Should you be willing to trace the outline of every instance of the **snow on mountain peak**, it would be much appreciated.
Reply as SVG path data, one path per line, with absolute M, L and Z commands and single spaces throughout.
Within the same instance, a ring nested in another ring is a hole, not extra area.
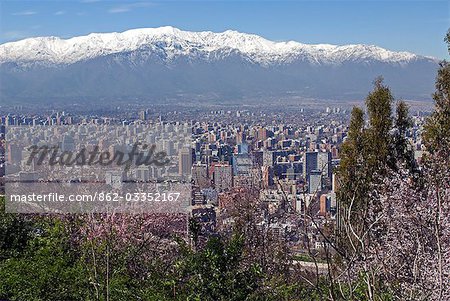
M 288 63 L 296 59 L 301 58 L 313 63 L 326 64 L 340 64 L 349 60 L 375 60 L 402 64 L 418 58 L 415 54 L 404 52 L 395 52 L 371 45 L 348 45 L 340 46 L 325 44 L 309 45 L 292 41 L 284 42 L 274 42 L 253 34 L 248 34 L 230 30 L 220 33 L 216 33 L 208 31 L 200 32 L 193 32 L 185 31 L 169 26 L 164 27 L 131 29 L 120 33 L 92 33 L 88 35 L 64 39 L 56 37 L 46 37 L 30 38 L 0 45 L 0 63 L 10 62 L 27 63 L 39 62 L 53 64 L 69 64 L 106 55 L 136 51 L 142 49 L 158 50 L 163 49 L 168 58 L 184 55 L 191 55 L 195 53 L 201 53 L 208 57 L 211 53 L 221 51 L 236 51 L 247 57 L 252 61 L 264 65 L 280 63 Z

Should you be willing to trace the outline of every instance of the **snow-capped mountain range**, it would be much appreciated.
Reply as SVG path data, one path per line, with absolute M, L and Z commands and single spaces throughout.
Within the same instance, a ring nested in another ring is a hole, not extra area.
M 221 33 L 184 31 L 171 27 L 130 29 L 121 33 L 94 33 L 84 36 L 63 39 L 56 37 L 46 37 L 30 38 L 0 45 L 1 93 L 9 97 L 58 97 L 71 96 L 96 97 L 103 96 L 112 97 L 169 95 L 173 92 L 194 94 L 213 93 L 226 97 L 269 94 L 278 95 L 287 92 L 306 97 L 354 98 L 364 94 L 375 76 L 382 74 L 394 89 L 398 87 L 400 96 L 429 98 L 438 60 L 406 52 L 395 52 L 371 45 L 348 45 L 340 46 L 325 44 L 311 45 L 294 42 L 273 42 L 256 35 L 241 33 L 229 30 Z M 154 85 L 145 86 L 149 81 L 159 83 Z M 38 86 L 41 91 L 34 91 Z M 95 86 L 91 81 L 97 81 Z M 361 84 L 359 91 L 357 83 Z
M 221 33 L 205 32 L 190 32 L 167 26 L 168 27 L 135 29 L 119 33 L 93 33 L 88 35 L 66 39 L 55 37 L 44 37 L 32 38 L 0 45 L 0 62 L 44 62 L 56 64 L 69 64 L 102 56 L 145 49 L 151 50 L 164 49 L 169 60 L 178 56 L 186 56 L 209 57 L 221 50 L 225 56 L 228 52 L 237 51 L 255 62 L 266 65 L 280 63 L 290 63 L 301 56 L 312 63 L 340 64 L 348 60 L 375 60 L 393 63 L 407 63 L 413 60 L 425 58 L 408 52 L 395 52 L 371 45 L 352 45 L 338 46 L 326 44 L 310 45 L 292 41 L 286 42 L 273 42 L 256 35 L 240 33 L 236 31 L 229 30 Z

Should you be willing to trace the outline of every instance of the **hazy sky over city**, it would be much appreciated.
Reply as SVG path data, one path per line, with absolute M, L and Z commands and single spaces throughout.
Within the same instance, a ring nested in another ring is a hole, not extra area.
M 293 40 L 304 43 L 357 44 L 374 44 L 391 50 L 404 51 L 441 58 L 448 58 L 448 53 L 443 38 L 450 24 L 450 1 L 267 1 L 105 1 L 93 0 L 71 1 L 4 1 L 0 2 L 1 17 L 0 30 L 0 43 L 36 36 L 50 36 L 69 37 L 96 32 L 124 31 L 128 29 L 144 27 L 156 27 L 169 25 L 185 30 L 199 31 L 208 30 L 218 32 L 230 29 L 248 33 L 254 33 L 269 39 L 278 41 Z

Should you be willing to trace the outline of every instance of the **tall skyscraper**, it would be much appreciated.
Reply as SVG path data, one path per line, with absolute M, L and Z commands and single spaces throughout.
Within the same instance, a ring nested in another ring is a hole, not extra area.
M 332 168 L 332 157 L 330 152 L 320 152 L 319 151 L 318 156 L 317 170 L 320 170 L 325 181 L 326 186 L 331 186 Z
M 139 119 L 143 121 L 149 120 L 148 119 L 148 110 L 144 110 L 140 112 L 139 113 Z
M 308 186 L 308 192 L 311 194 L 316 194 L 320 193 L 322 186 L 322 172 L 319 170 L 312 170 L 310 173 L 309 177 Z
M 231 189 L 233 185 L 233 177 L 232 166 L 228 164 L 218 164 L 214 165 L 214 172 L 213 174 L 214 184 L 217 191 L 220 192 Z
M 180 150 L 179 155 L 179 175 L 182 176 L 189 176 L 191 175 L 192 161 L 192 152 L 190 148 L 184 148 Z
M 308 183 L 309 181 L 309 177 L 312 170 L 318 170 L 318 152 L 305 152 L 303 158 L 303 177 Z

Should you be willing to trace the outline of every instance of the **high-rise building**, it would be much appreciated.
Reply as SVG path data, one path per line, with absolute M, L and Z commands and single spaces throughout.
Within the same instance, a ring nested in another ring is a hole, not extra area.
M 7 157 L 8 163 L 13 164 L 17 164 L 21 162 L 22 158 L 22 152 L 23 148 L 15 144 L 11 144 L 11 143 L 7 145 Z
M 337 147 L 335 146 L 333 146 L 331 150 L 332 158 L 332 159 L 336 159 L 339 158 L 339 151 Z
M 308 192 L 311 194 L 317 194 L 321 191 L 322 185 L 322 172 L 319 170 L 312 170 L 310 173 L 308 183 Z
M 200 189 L 207 188 L 211 186 L 211 182 L 209 177 L 208 174 L 208 166 L 205 164 L 196 163 L 198 164 L 193 165 L 192 168 L 192 177 L 195 185 L 200 187 Z
M 265 166 L 273 166 L 273 151 L 270 151 L 264 150 L 262 154 L 263 164 Z
M 328 152 L 319 152 L 318 154 L 318 158 L 317 169 L 321 171 L 322 172 L 323 182 L 324 186 L 331 188 L 332 168 L 332 158 L 331 153 L 327 151 Z
M 189 176 L 191 175 L 192 161 L 192 152 L 190 148 L 184 148 L 180 150 L 179 155 L 179 175 L 182 176 Z
M 325 216 L 329 213 L 331 212 L 332 202 L 332 198 L 330 195 L 326 194 L 322 194 L 320 197 L 320 215 Z
M 148 119 L 148 110 L 144 110 L 140 112 L 139 113 L 139 119 L 143 121 L 149 120 Z
M 243 132 L 237 132 L 236 135 L 236 144 L 239 145 L 243 143 L 245 138 L 245 136 Z
M 273 185 L 274 185 L 274 174 L 273 167 L 267 166 L 263 166 L 262 168 L 261 166 L 262 172 L 262 186 L 263 188 L 267 188 Z
M 332 191 L 336 193 L 337 193 L 339 189 L 339 185 L 338 176 L 336 173 L 333 173 L 332 176 Z
M 167 154 L 169 156 L 173 156 L 175 153 L 175 149 L 173 140 L 168 139 L 164 139 L 163 141 L 162 139 L 162 145 L 163 149 Z
M 315 152 L 305 152 L 303 158 L 303 177 L 308 183 L 309 181 L 309 177 L 312 170 L 318 170 L 318 152 L 313 151 Z
M 266 138 L 267 140 L 267 130 L 264 128 L 260 128 L 257 133 L 257 139 L 259 140 L 263 140 L 263 142 Z
M 215 164 L 214 167 L 213 177 L 214 181 L 214 185 L 217 191 L 220 192 L 231 189 L 233 185 L 233 177 L 232 166 L 228 164 Z

